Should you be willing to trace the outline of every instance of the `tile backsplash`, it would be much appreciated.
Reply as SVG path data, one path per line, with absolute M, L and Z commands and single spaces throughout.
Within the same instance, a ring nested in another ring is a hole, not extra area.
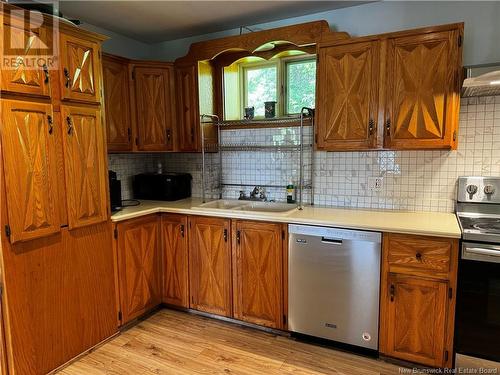
M 500 176 L 500 96 L 495 97 L 465 98 L 461 102 L 458 149 L 454 151 L 381 151 L 359 152 L 315 152 L 313 173 L 314 201 L 315 205 L 363 208 L 453 212 L 457 177 L 467 175 Z M 223 153 L 223 182 L 239 186 L 225 186 L 223 192 L 224 198 L 237 198 L 239 190 L 250 191 L 251 187 L 238 185 L 275 185 L 284 187 L 266 189 L 269 199 L 285 200 L 285 186 L 289 180 L 298 181 L 298 154 L 290 151 L 232 151 Z M 193 175 L 193 196 L 201 196 L 201 169 L 202 163 L 200 154 L 118 154 L 109 156 L 109 168 L 116 171 L 122 182 L 123 199 L 132 197 L 131 176 L 140 172 L 156 170 L 158 163 L 162 163 L 163 171 L 188 172 Z M 225 130 L 221 141 L 226 144 L 244 143 L 249 145 L 286 143 L 292 145 L 297 143 L 298 129 L 254 129 L 247 131 Z M 218 182 L 218 154 L 207 155 L 208 187 L 207 196 L 217 197 L 216 189 Z M 368 183 L 369 177 L 383 177 L 383 185 L 380 191 L 370 191 Z M 305 177 L 309 181 L 311 160 L 307 156 L 304 161 Z M 310 202 L 310 190 L 304 190 L 304 200 Z M 306 140 L 311 138 L 307 133 Z

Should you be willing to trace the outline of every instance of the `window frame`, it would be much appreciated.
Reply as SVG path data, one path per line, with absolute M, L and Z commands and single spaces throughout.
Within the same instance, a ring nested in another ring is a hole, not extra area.
M 304 55 L 285 57 L 279 60 L 282 66 L 281 70 L 282 78 L 283 85 L 281 89 L 282 91 L 282 101 L 281 114 L 284 116 L 290 116 L 298 114 L 300 112 L 288 112 L 287 109 L 289 95 L 288 72 L 288 66 L 294 64 L 299 64 L 303 62 L 312 61 L 317 62 L 317 58 L 316 55 L 308 54 Z M 315 94 L 316 92 L 317 64 L 316 66 L 315 83 Z
M 276 67 L 277 74 L 276 81 L 276 117 L 289 116 L 294 115 L 298 113 L 288 113 L 287 110 L 288 90 L 287 69 L 289 64 L 295 64 L 306 61 L 316 61 L 317 59 L 316 54 L 302 54 L 295 56 L 289 56 L 263 61 L 247 62 L 238 64 L 240 81 L 240 114 L 241 118 L 244 118 L 244 108 L 248 106 L 247 81 L 247 71 L 272 66 Z M 266 116 L 255 116 L 254 119 L 264 119 Z M 316 78 L 317 76 L 317 65 L 316 67 Z
M 250 62 L 239 64 L 240 88 L 240 114 L 241 118 L 244 118 L 244 108 L 248 106 L 247 74 L 247 70 L 256 70 L 268 67 L 276 67 L 276 91 L 277 111 L 280 105 L 280 72 L 279 61 L 265 60 L 267 61 L 262 61 Z M 254 119 L 264 119 L 265 115 L 261 116 L 255 116 Z

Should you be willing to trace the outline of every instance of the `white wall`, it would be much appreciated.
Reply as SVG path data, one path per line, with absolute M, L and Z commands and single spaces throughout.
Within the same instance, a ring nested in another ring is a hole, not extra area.
M 83 23 L 78 27 L 107 36 L 111 39 L 106 40 L 102 45 L 103 51 L 109 53 L 133 59 L 149 59 L 151 56 L 151 50 L 152 46 L 150 44 L 144 43 L 106 29 L 90 24 L 81 22 Z
M 500 2 L 495 1 L 386 1 L 361 5 L 353 7 L 319 13 L 251 26 L 251 28 L 265 29 L 323 19 L 328 21 L 332 29 L 349 32 L 352 36 L 361 36 L 448 23 L 465 22 L 464 61 L 464 65 L 472 65 L 495 62 L 500 62 Z M 199 41 L 239 34 L 239 28 L 220 32 L 155 44 L 151 50 L 151 58 L 169 61 L 186 54 L 191 43 Z

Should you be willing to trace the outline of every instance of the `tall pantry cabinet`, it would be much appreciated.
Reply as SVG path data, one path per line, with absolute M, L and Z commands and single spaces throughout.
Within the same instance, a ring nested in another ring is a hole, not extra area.
M 114 334 L 117 329 L 111 226 L 108 197 L 106 148 L 101 87 L 101 36 L 45 16 L 41 26 L 34 30 L 30 30 L 27 14 L 11 5 L 2 3 L 2 43 L 12 39 L 31 47 L 13 51 L 2 44 L 3 55 L 17 61 L 35 56 L 42 62 L 32 67 L 21 64 L 2 68 L 1 79 L 0 168 L 1 275 L 2 291 L 0 310 L 3 315 L 2 343 L 0 347 L 2 373 L 29 374 L 45 374 Z M 55 45 L 51 56 L 45 57 L 37 45 Z

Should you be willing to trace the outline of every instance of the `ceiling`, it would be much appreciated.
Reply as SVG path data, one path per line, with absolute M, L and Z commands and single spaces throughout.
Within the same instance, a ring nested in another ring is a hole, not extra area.
M 146 1 L 135 0 L 123 1 L 119 0 L 113 1 L 65 1 L 59 1 L 59 7 L 64 16 L 73 19 L 92 24 L 147 43 L 153 43 L 198 35 L 287 18 L 329 10 L 359 5 L 368 1 L 284 1 L 279 0 L 255 1 L 172 1 L 168 0 Z

